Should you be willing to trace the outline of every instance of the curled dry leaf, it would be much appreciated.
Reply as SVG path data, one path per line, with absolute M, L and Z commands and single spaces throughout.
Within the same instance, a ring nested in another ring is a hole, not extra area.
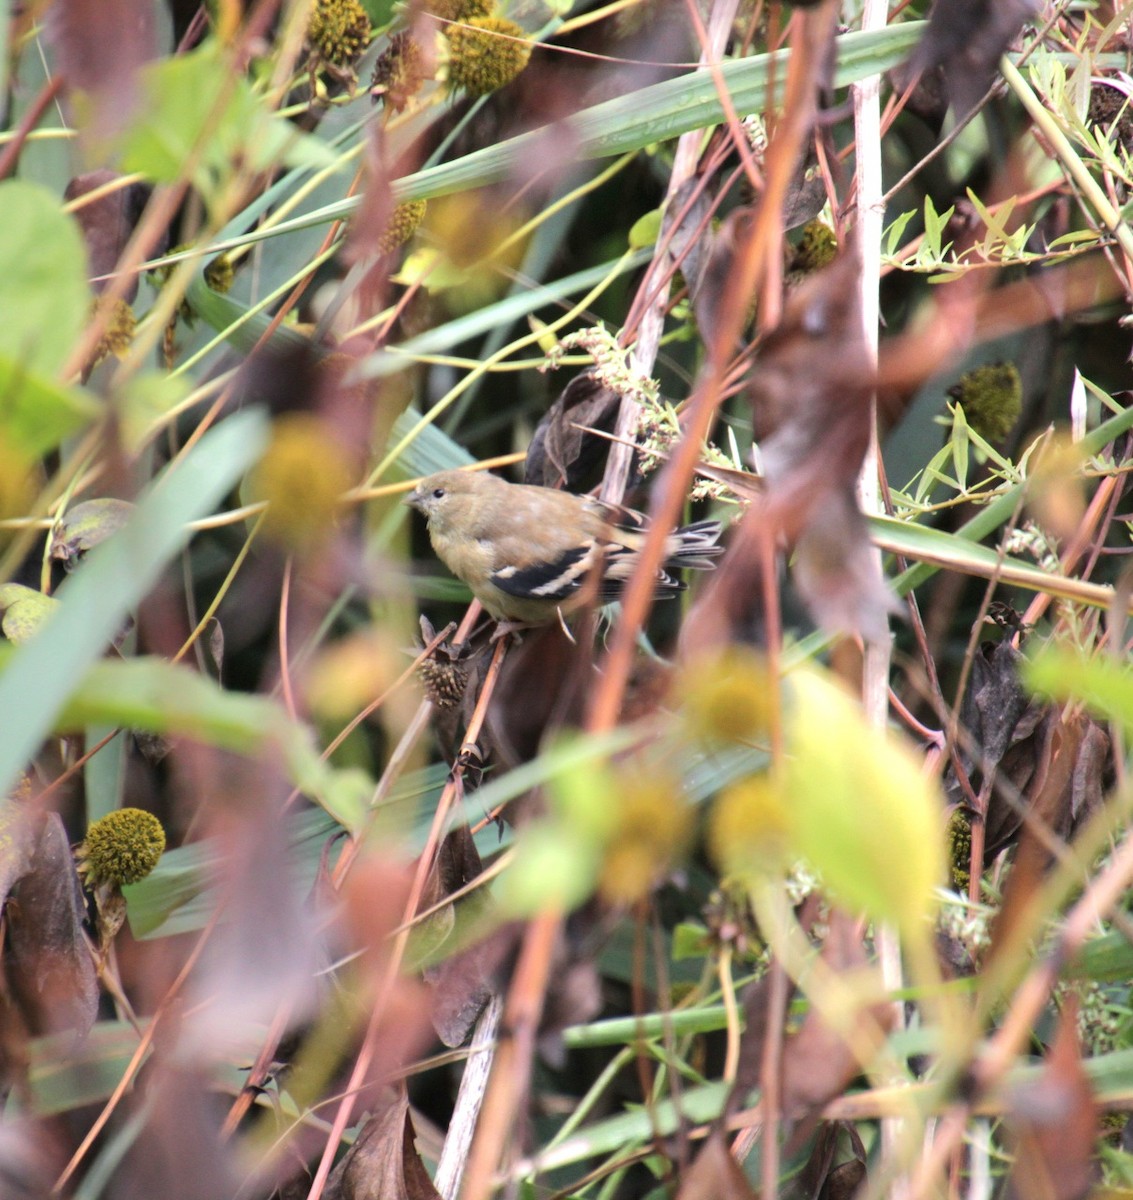
M 496 966 L 486 942 L 447 956 L 436 965 L 425 968 L 424 977 L 434 993 L 431 1012 L 434 1028 L 444 1044 L 454 1047 L 464 1042 L 491 995 L 491 977 Z M 435 865 L 422 899 L 421 909 L 431 908 L 472 882 L 481 873 L 482 864 L 469 828 L 465 824 L 447 834 L 439 848 Z M 429 920 L 436 921 L 447 916 L 446 935 L 455 927 L 455 915 L 451 903 Z M 443 946 L 438 942 L 436 949 L 443 953 Z M 475 921 L 475 910 L 469 914 Z M 476 901 L 467 901 L 475 908 Z
M 893 1005 L 875 999 L 883 990 L 880 983 L 869 980 L 869 963 L 860 926 L 842 910 L 833 909 L 827 923 L 828 930 L 821 953 L 826 965 L 841 976 L 856 976 L 862 980 L 862 1004 L 852 1019 L 853 1048 L 842 1031 L 832 1029 L 814 1007 L 809 1010 L 800 1028 L 784 1038 L 781 1057 L 780 1104 L 784 1116 L 792 1123 L 791 1145 L 797 1148 L 809 1135 L 827 1103 L 842 1093 L 848 1084 L 868 1067 L 868 1058 L 880 1046 L 893 1024 Z M 738 1073 L 732 1095 L 734 1104 L 743 1103 L 743 1098 L 759 1085 L 767 1036 L 768 986 L 766 977 L 748 990 L 744 1003 L 745 1024 Z M 791 983 L 788 1004 L 795 993 Z
M 1021 829 L 1013 866 L 1004 889 L 1003 902 L 995 917 L 989 960 L 997 958 L 1033 933 L 1030 921 L 1033 900 L 1053 859 L 1051 838 L 1068 838 L 1078 820 L 1083 820 L 1103 802 L 1102 766 L 1109 753 L 1108 738 L 1082 711 L 1063 714 L 1057 706 L 1046 710 L 1030 751 L 1035 767 L 1026 794 L 1026 813 L 1016 815 L 1016 830 Z M 1105 749 L 1099 757 L 1100 737 L 1105 739 Z
M 803 1195 L 815 1197 L 819 1200 L 851 1200 L 867 1176 L 867 1156 L 864 1144 L 854 1125 L 848 1121 L 822 1122 L 816 1135 L 812 1151 L 799 1177 L 799 1185 Z M 851 1156 L 847 1159 L 841 1144 L 845 1140 Z
M 852 1020 L 854 1045 L 850 1045 L 843 1033 L 831 1027 L 815 1008 L 811 1007 L 798 1031 L 787 1038 L 783 1047 L 781 1102 L 784 1113 L 799 1122 L 797 1137 L 810 1128 L 828 1102 L 840 1095 L 849 1083 L 869 1066 L 869 1058 L 881 1045 L 892 1026 L 895 1014 L 892 1003 L 866 999 Z M 844 977 L 854 973 L 866 981 L 869 962 L 859 924 L 839 909 L 830 915 L 829 928 L 822 950 L 822 958 L 829 968 Z M 883 990 L 878 979 L 872 994 L 881 994 Z
M 960 749 L 960 759 L 974 790 L 986 797 L 985 866 L 1002 849 L 1017 839 L 1026 815 L 1012 795 L 994 785 L 998 779 L 1023 798 L 1057 836 L 1067 837 L 1102 804 L 1111 762 L 1110 739 L 1103 727 L 1081 712 L 1062 717 L 1061 708 L 1032 699 L 1023 686 L 1019 675 L 1024 659 L 1008 640 L 982 643 L 974 657 L 968 685 L 960 710 L 961 723 L 971 738 Z M 967 796 L 951 765 L 945 775 L 946 797 L 951 804 L 964 804 Z M 1070 747 L 1073 751 L 1054 777 L 1051 770 L 1056 748 L 1063 755 Z
M 98 991 L 91 951 L 82 927 L 86 913 L 66 832 L 58 815 L 27 810 L 14 801 L 0 800 L 0 902 L 3 906 L 5 938 L 4 955 L 5 990 L 12 1010 L 0 1009 L 5 1023 L 13 1017 L 32 1036 L 69 1030 L 85 1037 L 97 1015 Z M 9 1042 L 10 1034 L 4 1034 L 0 1042 Z
M 535 758 L 548 733 L 566 726 L 576 726 L 581 722 L 585 702 L 594 680 L 592 637 L 581 630 L 573 641 L 556 622 L 524 633 L 523 642 L 509 650 L 489 707 L 485 729 L 487 745 L 503 765 L 512 766 Z
M 727 283 L 737 258 L 750 238 L 756 211 L 751 207 L 740 207 L 729 213 L 715 233 L 709 233 L 706 239 L 706 248 L 702 256 L 703 264 L 690 285 L 699 332 L 707 345 L 715 345 L 721 321 L 721 307 L 727 294 Z
M 112 1195 L 126 1197 L 160 1196 L 163 1200 L 228 1200 L 240 1191 L 230 1146 L 218 1141 L 216 1095 L 209 1064 L 215 1052 L 198 1055 L 186 1053 L 183 1045 L 173 1049 L 171 1034 L 167 1045 L 159 1038 L 156 1053 L 145 1067 L 144 1086 L 132 1090 L 126 1103 L 126 1120 L 144 1122 L 140 1135 L 132 1141 L 114 1175 Z
M 592 372 L 585 372 L 572 378 L 539 423 L 529 445 L 525 466 L 525 483 L 551 487 L 563 487 L 570 491 L 579 492 L 585 489 L 604 463 L 610 442 L 587 429 L 597 429 L 611 434 L 615 428 L 620 402 L 618 394 L 598 381 Z
M 332 1173 L 324 1193 L 326 1200 L 436 1200 L 441 1200 L 415 1146 L 415 1131 L 407 1100 L 402 1090 L 395 1099 L 365 1123 L 353 1145 Z
M 852 250 L 841 254 L 830 266 L 806 278 L 788 296 L 782 320 L 761 345 L 749 381 L 754 431 L 759 442 L 766 486 L 765 498 L 750 505 L 723 565 L 690 613 L 685 643 L 690 652 L 758 635 L 766 546 L 784 540 L 796 550 L 794 580 L 813 617 L 825 629 L 879 639 L 888 636 L 887 616 L 895 601 L 884 582 L 856 498 L 856 483 L 870 440 L 872 391 L 876 375 L 856 299 L 860 257 Z
M 796 549 L 795 582 L 816 620 L 826 629 L 878 639 L 887 636 L 886 614 L 895 604 L 883 581 L 856 499 L 856 484 L 871 436 L 871 398 L 876 373 L 857 301 L 860 258 L 854 249 L 842 253 L 829 267 L 808 277 L 789 295 L 781 322 L 760 347 L 750 382 L 754 430 L 759 441 L 767 487 L 767 514 Z

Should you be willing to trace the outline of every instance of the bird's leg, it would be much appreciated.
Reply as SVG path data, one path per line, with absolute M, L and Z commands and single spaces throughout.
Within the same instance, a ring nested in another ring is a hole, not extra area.
M 493 644 L 507 637 L 513 637 L 517 643 L 521 640 L 521 632 L 534 627 L 530 622 L 508 621 L 502 619 L 497 621 L 496 627 L 489 640 Z

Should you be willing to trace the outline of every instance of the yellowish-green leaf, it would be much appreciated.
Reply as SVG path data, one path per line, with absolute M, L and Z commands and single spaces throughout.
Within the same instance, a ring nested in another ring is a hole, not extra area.
M 654 209 L 640 217 L 633 225 L 629 232 L 628 239 L 630 247 L 634 249 L 645 248 L 655 244 L 660 232 L 661 224 L 661 213 L 659 209 Z
M 12 385 L 19 382 L 19 370 L 51 376 L 62 367 L 86 319 L 91 297 L 86 277 L 86 250 L 76 221 L 62 210 L 59 198 L 40 185 L 23 180 L 10 180 L 0 183 L 0 314 L 0 393 L 3 397 L 5 418 L 13 402 Z
M 0 629 L 8 640 L 16 645 L 22 644 L 35 635 L 58 606 L 57 600 L 21 584 L 7 583 L 0 586 Z
M 934 890 L 944 880 L 943 805 L 912 750 L 891 734 L 870 727 L 858 703 L 831 676 L 816 669 L 804 669 L 791 675 L 791 702 L 785 718 L 789 759 L 786 780 L 790 833 L 796 849 L 820 871 L 826 884 L 844 903 L 908 931 L 918 930 L 934 907 Z
M 1080 699 L 1100 716 L 1119 722 L 1128 730 L 1133 729 L 1133 676 L 1127 664 L 1106 656 L 1084 654 L 1069 647 L 1047 645 L 1023 669 L 1024 683 L 1033 690 L 1056 700 Z
M 125 137 L 122 152 L 123 169 L 137 171 L 155 182 L 175 182 L 187 172 L 206 198 L 214 194 L 216 184 L 237 161 L 260 171 L 282 162 L 292 166 L 329 166 L 335 161 L 329 149 L 274 113 L 236 70 L 215 42 L 208 42 L 192 52 L 155 63 L 142 71 L 142 86 L 146 99 L 139 118 Z
M 68 510 L 56 523 L 52 531 L 50 554 L 52 558 L 60 560 L 69 568 L 85 552 L 106 539 L 123 526 L 135 507 L 129 502 L 114 498 L 99 498 L 83 502 Z

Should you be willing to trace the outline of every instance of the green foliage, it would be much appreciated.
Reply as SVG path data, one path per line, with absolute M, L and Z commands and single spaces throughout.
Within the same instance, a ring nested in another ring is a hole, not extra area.
M 157 62 L 143 70 L 141 84 L 145 98 L 140 117 L 126 133 L 120 150 L 123 169 L 138 173 L 155 182 L 166 183 L 182 178 L 188 167 L 191 181 L 212 205 L 219 205 L 223 188 L 237 164 L 261 172 L 281 162 L 289 166 L 332 167 L 336 159 L 319 140 L 301 133 L 275 113 L 244 77 L 235 73 L 222 48 L 210 40 L 187 54 Z
M 914 938 L 920 935 L 935 909 L 934 894 L 946 877 L 942 846 L 943 804 L 909 747 L 869 727 L 857 706 L 839 685 L 815 671 L 794 673 L 786 723 L 791 756 L 787 776 L 787 820 L 794 848 L 813 863 L 836 896 L 880 921 L 889 921 Z
M 874 1192 L 905 1186 L 951 1135 L 979 1134 L 947 1161 L 999 1173 L 1005 1146 L 981 1112 L 1020 1116 L 1019 1094 L 1051 1101 L 1050 1063 L 1032 1064 L 1002 1034 L 1025 1030 L 1037 1058 L 1073 994 L 1086 1014 L 1082 1078 L 1112 1107 L 1133 1096 L 1128 938 L 1088 906 L 1121 894 L 1126 805 L 1087 757 L 1064 764 L 1081 704 L 1129 733 L 1133 695 L 1115 644 L 1124 513 L 1120 448 L 1133 416 L 1107 368 L 1113 265 L 1129 254 L 1127 109 L 1095 88 L 1118 61 L 1093 17 L 1040 30 L 1024 77 L 1006 60 L 1007 94 L 922 160 L 927 138 L 912 105 L 883 131 L 886 219 L 881 401 L 894 343 L 917 454 L 865 526 L 930 628 L 893 623 L 898 648 L 887 680 L 871 645 L 863 673 L 880 696 L 888 681 L 920 745 L 876 724 L 822 662 L 832 636 L 763 610 L 777 592 L 748 535 L 771 501 L 751 472 L 769 415 L 750 399 L 800 295 L 854 238 L 852 157 L 808 171 L 797 189 L 775 157 L 792 142 L 799 31 L 831 14 L 804 6 L 778 24 L 783 50 L 733 40 L 722 63 L 641 86 L 621 71 L 633 22 L 666 6 L 623 6 L 577 31 L 600 47 L 597 87 L 553 84 L 546 96 L 613 96 L 567 116 L 473 101 L 524 72 L 564 65 L 560 46 L 536 50 L 580 5 L 447 0 L 424 6 L 456 29 L 390 0 L 324 0 L 251 30 L 235 5 L 213 6 L 214 35 L 140 70 L 141 100 L 112 148 L 93 143 L 81 98 L 20 129 L 43 71 L 69 76 L 47 30 L 14 25 L 13 78 L 0 205 L 0 656 L 0 773 L 11 791 L 0 836 L 9 884 L 33 859 L 20 818 L 55 806 L 86 838 L 89 881 L 123 887 L 133 944 L 120 977 L 101 908 L 103 1014 L 88 1040 L 14 1035 L 10 1087 L 29 1129 L 39 1114 L 69 1113 L 75 1129 L 112 1094 L 166 1096 L 247 1194 L 324 1136 L 326 1191 L 393 1194 L 429 1170 L 406 1119 L 385 1148 L 397 1181 L 344 1179 L 374 1127 L 356 1128 L 364 1077 L 405 1072 L 449 1095 L 453 1062 L 429 1074 L 427 1009 L 478 1012 L 485 990 L 502 987 L 517 1045 L 586 1050 L 532 1070 L 518 1051 L 506 1076 L 538 1106 L 530 1159 L 503 1165 L 507 1190 L 616 1193 L 633 1159 L 678 1193 L 739 1194 L 760 1165 L 694 1154 L 685 1132 L 722 1116 L 736 1080 L 753 1082 L 770 1036 L 783 1065 L 778 1109 L 802 1129 L 830 1104 L 853 1113 L 837 1138 L 778 1166 L 826 1195 L 838 1181 L 815 1179 L 859 1135 Z M 620 617 L 566 670 L 525 633 L 476 714 L 493 647 L 474 638 L 424 668 L 440 713 L 421 707 L 413 660 L 418 604 L 442 627 L 465 589 L 440 576 L 397 497 L 404 481 L 482 459 L 513 471 L 536 430 L 553 462 L 593 438 L 595 479 L 612 432 L 552 400 L 570 378 L 538 373 L 555 363 L 642 407 L 638 464 L 657 503 L 690 428 L 701 438 L 694 513 L 737 523 L 724 564 L 751 552 L 732 600 L 751 620 L 704 627 L 705 591 L 668 608 L 638 641 L 631 681 L 612 731 L 549 735 L 591 720 L 611 681 Z M 826 388 L 838 400 L 804 428 L 815 458 L 767 552 L 779 554 L 803 510 L 831 516 L 831 589 L 843 583 L 827 477 L 852 481 L 841 424 L 854 407 L 834 339 L 803 321 L 808 340 L 782 394 L 788 420 Z M 1022 638 L 1039 736 L 1001 729 L 1015 756 L 997 773 L 952 712 L 963 675 L 986 687 L 983 609 L 991 585 L 1027 618 L 987 636 Z M 966 888 L 979 803 L 1037 804 L 1031 785 L 1063 769 L 1096 809 L 1033 822 L 1055 864 L 1032 885 L 1008 848 L 980 880 L 979 907 L 944 894 L 945 881 Z M 948 417 L 943 389 L 961 368 L 940 347 L 972 361 L 1018 361 L 1038 430 L 1071 407 L 1078 441 L 1065 477 L 1095 504 L 1063 533 L 1043 527 L 1037 443 L 1012 457 L 1001 444 L 1019 416 L 1019 371 L 977 367 Z M 916 4 L 888 27 L 836 37 L 832 145 L 851 145 L 846 86 L 898 68 L 926 33 Z M 83 1196 L 130 1187 L 128 1142 L 165 1149 L 145 1103 L 113 1122 L 54 1190 Z M 113 176 L 106 184 L 124 228 L 56 195 L 73 135 L 93 158 L 172 188 L 152 205 Z M 756 308 L 757 341 L 710 363 L 713 320 L 742 264 L 792 287 Z M 22 917 L 77 894 L 62 824 L 52 815 L 61 853 L 4 895 L 7 956 Z M 119 258 L 137 233 L 150 260 L 135 296 L 93 308 L 84 241 Z M 151 1022 L 168 1045 L 177 1044 L 228 1115 L 203 1120 L 154 1054 L 138 1092 L 139 1038 Z M 961 762 L 971 789 L 949 823 L 934 778 Z M 118 847 L 118 825 L 137 835 L 136 788 L 169 829 Z M 268 1031 L 301 1025 L 295 1069 L 249 1074 L 249 1066 L 291 1058 Z M 1004 882 L 1023 889 L 1018 929 L 994 925 Z M 903 1099 L 910 1152 L 877 1131 Z M 743 181 L 715 174 L 713 155 L 760 181 L 757 209 Z M 728 1163 L 724 1182 L 681 1176 L 688 1162 Z M 842 639 L 830 655 L 841 678 L 856 677 L 855 648 Z M 1004 940 L 997 975 L 982 968 L 990 923 Z M 15 1006 L 38 965 L 9 963 Z M 880 980 L 876 961 L 897 962 L 896 930 L 909 975 Z M 954 603 L 932 574 L 978 580 Z M 167 243 L 159 204 L 186 189 Z M 1129 1176 L 1113 1145 L 1101 1150 L 1110 1182 Z M 941 985 L 933 938 L 962 975 Z M 171 987 L 170 962 L 200 952 L 193 971 Z M 918 1013 L 910 1028 L 890 1027 L 896 1001 Z M 821 310 L 858 314 L 849 288 Z M 94 972 L 74 913 L 72 951 Z M 413 250 L 391 280 L 393 253 L 413 237 Z M 717 428 L 695 425 L 707 396 Z M 910 1055 L 933 1064 L 914 1082 Z
M 85 265 L 86 254 L 76 221 L 61 210 L 58 198 L 38 184 L 22 180 L 0 181 L 0 205 L 5 215 L 0 238 L 0 370 L 6 378 L 0 379 L 6 397 L 19 392 L 17 381 L 20 371 L 35 377 L 58 375 L 85 321 L 90 301 Z M 46 382 L 36 387 L 36 398 L 22 400 L 30 408 L 45 401 L 49 409 L 63 406 Z

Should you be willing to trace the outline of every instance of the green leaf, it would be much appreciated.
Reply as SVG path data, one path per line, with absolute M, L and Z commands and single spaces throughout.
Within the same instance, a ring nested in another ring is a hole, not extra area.
M 58 601 L 22 584 L 8 583 L 0 586 L 0 628 L 7 639 L 15 645 L 23 644 L 36 634 L 58 605 Z
M 1121 723 L 1127 731 L 1133 730 L 1133 676 L 1125 662 L 1101 655 L 1088 655 L 1068 647 L 1047 644 L 1025 666 L 1022 673 L 1024 682 L 1031 690 L 1057 700 L 1079 699 L 1101 717 Z
M 226 849 L 221 838 L 210 838 L 166 851 L 155 870 L 142 881 L 124 888 L 131 930 L 136 938 L 153 938 L 194 931 L 203 927 L 211 915 L 216 898 L 212 891 L 219 868 L 225 860 Z M 288 843 L 296 870 L 295 885 L 301 894 L 306 893 L 314 882 L 325 843 L 340 827 L 324 812 L 317 809 L 285 816 Z
M 662 213 L 658 208 L 646 213 L 635 222 L 630 229 L 628 237 L 629 246 L 634 249 L 648 248 L 655 244 L 661 228 Z
M 295 725 L 277 703 L 265 697 L 226 691 L 197 671 L 156 658 L 146 656 L 130 659 L 109 659 L 95 663 L 76 686 L 52 724 L 56 733 L 76 732 L 89 724 L 99 723 L 162 735 L 180 735 L 239 753 L 256 754 L 271 746 L 303 735 L 302 727 Z
M 139 1042 L 139 1032 L 127 1022 L 97 1022 L 80 1044 L 70 1032 L 33 1039 L 29 1046 L 30 1056 L 29 1083 L 34 1111 L 41 1115 L 65 1112 L 105 1100 L 119 1082 Z
M 393 189 L 396 202 L 424 199 L 487 185 L 507 177 L 516 164 L 528 163 L 532 154 L 543 154 L 551 136 L 555 145 L 569 139 L 576 161 L 613 157 L 719 123 L 725 118 L 716 73 L 703 70 L 690 72 L 587 108 L 558 124 L 554 132 L 544 126 L 448 162 L 423 169 L 395 182 Z M 840 88 L 892 68 L 904 60 L 923 35 L 927 23 L 915 21 L 867 32 L 851 32 L 837 38 L 833 87 Z M 719 75 L 730 96 L 735 111 L 757 112 L 766 106 L 769 79 L 784 79 L 790 51 L 728 60 L 720 64 Z M 233 240 L 232 246 L 280 235 L 345 218 L 358 208 L 359 198 L 349 197 L 268 229 Z M 209 248 L 210 255 L 228 247 L 219 243 Z
M 50 555 L 68 566 L 74 564 L 80 556 L 105 540 L 125 524 L 133 510 L 133 505 L 127 501 L 114 498 L 99 498 L 82 502 L 70 509 L 56 522 L 51 534 Z
M 56 448 L 64 439 L 77 432 L 101 414 L 103 408 L 94 397 L 82 389 L 56 382 L 27 369 L 23 363 L 0 352 L 0 416 L 5 436 L 30 458 L 37 458 Z
M 1015 517 L 1024 486 L 1020 484 L 1010 488 L 984 506 L 953 535 L 939 535 L 945 540 L 934 544 L 949 548 L 955 562 L 911 551 L 912 556 L 925 559 L 902 572 L 893 583 L 898 595 L 905 595 L 933 574 L 938 567 L 956 565 L 965 570 L 963 563 L 967 555 L 996 557 L 994 552 L 977 543 Z M 1106 606 L 1112 596 L 1111 589 L 1080 583 L 1071 596 L 1066 588 L 1071 581 L 1059 582 L 1041 572 L 1021 564 L 1012 581 L 1077 600 L 1089 594 L 1097 598 L 1085 602 Z M 1106 446 L 1133 427 L 1133 405 L 1122 410 L 1086 435 L 1079 445 L 1084 456 L 1096 455 Z M 907 551 L 900 545 L 907 533 L 914 538 L 939 532 L 885 518 L 870 517 L 871 530 L 876 541 L 884 547 L 903 554 Z M 962 554 L 955 553 L 960 546 L 966 547 Z
M 91 300 L 86 274 L 86 250 L 76 221 L 62 210 L 59 199 L 43 186 L 22 180 L 8 180 L 0 184 L 0 305 L 0 395 L 19 412 L 35 405 L 31 398 L 13 401 L 11 392 L 21 369 L 51 377 L 61 369 L 86 319 Z
M 410 406 L 397 417 L 390 432 L 389 443 L 395 445 L 413 435 L 399 456 L 398 467 L 409 479 L 475 463 L 472 455 L 435 424 L 423 424 L 421 412 Z
M 227 59 L 215 42 L 208 42 L 192 52 L 155 63 L 141 71 L 141 88 L 146 99 L 139 118 L 125 136 L 122 147 L 123 169 L 139 173 L 156 182 L 175 182 L 188 170 L 193 183 L 209 198 L 231 165 L 238 161 L 257 170 L 265 170 L 279 162 L 302 167 L 331 165 L 336 160 L 329 149 L 274 113 Z
M 924 223 L 925 227 L 924 244 L 918 260 L 938 262 L 947 247 L 942 246 L 942 238 L 943 232 L 954 211 L 954 206 L 950 207 L 942 213 L 937 212 L 930 196 L 926 194 L 924 204 Z
M 93 551 L 82 567 L 59 588 L 59 607 L 36 637 L 13 653 L 0 675 L 0 709 L 4 722 L 4 737 L 0 741 L 0 791 L 9 788 L 39 745 L 92 664 L 107 647 L 125 619 L 157 579 L 166 564 L 189 540 L 188 523 L 207 515 L 257 458 L 266 440 L 266 416 L 253 410 L 235 414 L 205 436 L 191 452 L 163 472 L 140 501 L 129 522 L 114 536 Z
M 906 228 L 911 219 L 916 215 L 915 210 L 909 210 L 897 216 L 888 228 L 884 234 L 885 244 L 885 254 L 890 257 L 894 255 Z

